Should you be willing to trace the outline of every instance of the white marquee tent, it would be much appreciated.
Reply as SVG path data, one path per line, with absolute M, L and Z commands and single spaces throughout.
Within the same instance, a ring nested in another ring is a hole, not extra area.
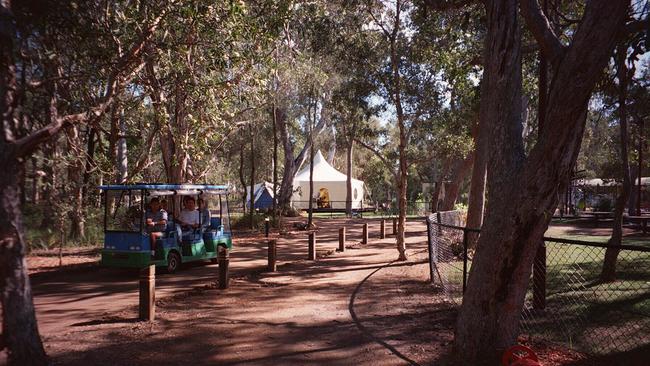
M 324 189 L 328 192 L 330 201 L 330 207 L 334 209 L 345 209 L 345 204 L 347 193 L 346 187 L 347 175 L 338 171 L 328 163 L 319 150 L 314 157 L 313 182 L 314 182 L 314 196 L 318 197 L 319 192 Z M 309 202 L 309 188 L 310 166 L 308 165 L 295 176 L 293 183 L 294 192 L 292 198 L 292 204 L 295 208 L 300 209 L 308 208 Z M 362 208 L 364 193 L 364 185 L 363 181 L 352 178 L 351 182 L 352 188 L 352 208 L 356 209 Z

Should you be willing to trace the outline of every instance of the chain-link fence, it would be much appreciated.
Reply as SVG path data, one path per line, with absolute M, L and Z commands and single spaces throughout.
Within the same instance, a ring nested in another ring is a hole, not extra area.
M 606 354 L 625 351 L 650 343 L 650 247 L 624 245 L 618 248 L 615 264 L 616 281 L 601 281 L 601 274 L 608 248 L 605 244 L 556 238 L 544 238 L 544 246 L 540 248 L 536 257 L 520 323 L 522 335 L 541 338 L 584 352 L 595 354 Z M 432 282 L 441 287 L 448 298 L 460 305 L 462 301 L 464 281 L 471 266 L 472 251 L 468 254 L 468 242 L 478 235 L 478 230 L 449 225 L 437 215 L 432 215 L 427 218 L 429 236 L 430 266 Z

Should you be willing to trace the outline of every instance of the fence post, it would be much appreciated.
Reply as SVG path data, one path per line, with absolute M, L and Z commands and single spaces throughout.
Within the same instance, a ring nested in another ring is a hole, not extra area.
M 393 218 L 393 227 L 392 231 L 393 235 L 397 235 L 397 218 L 395 218 L 397 217 Z
M 434 281 L 434 256 L 433 252 L 434 250 L 433 245 L 433 241 L 431 229 L 431 225 L 432 225 L 431 221 L 430 216 L 427 216 L 426 220 L 427 224 L 427 237 L 428 253 L 430 276 L 430 280 L 433 285 Z
M 463 285 L 463 293 L 465 292 L 466 288 L 467 277 L 467 273 L 468 257 L 467 259 L 468 251 L 468 232 L 466 228 L 464 228 L 463 231 Z
M 151 265 L 140 269 L 139 286 L 139 319 L 145 321 L 153 321 L 155 318 L 155 265 Z
M 346 233 L 346 229 L 347 228 L 343 227 L 339 229 L 339 247 L 338 251 L 340 252 L 344 252 L 345 251 Z
M 218 280 L 220 289 L 227 289 L 229 286 L 229 259 L 228 250 L 225 248 L 220 246 L 218 250 L 219 250 L 218 259 Z
M 266 217 L 265 220 L 265 237 L 269 238 L 270 225 L 270 221 L 268 217 Z
M 538 246 L 538 247 L 534 261 L 533 268 L 533 309 L 537 310 L 541 310 L 545 309 L 546 301 L 546 247 L 544 241 Z
M 385 225 L 386 221 L 385 219 L 381 219 L 380 226 L 380 239 L 385 239 Z
M 368 242 L 368 223 L 364 223 L 363 225 L 362 236 L 362 244 L 367 244 Z
M 316 237 L 315 232 L 311 232 L 310 234 L 309 232 L 309 237 L 308 242 L 309 240 L 308 249 L 308 259 L 311 260 L 315 260 L 316 258 Z
M 267 267 L 269 272 L 275 272 L 277 269 L 276 263 L 277 253 L 277 241 L 274 239 L 268 241 L 268 265 Z

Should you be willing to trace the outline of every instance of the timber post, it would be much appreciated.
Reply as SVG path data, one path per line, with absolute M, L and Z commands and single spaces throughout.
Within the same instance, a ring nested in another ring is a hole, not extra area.
M 393 226 L 392 224 L 393 228 L 392 233 L 393 235 L 397 235 L 397 218 L 393 218 Z
M 381 219 L 380 226 L 380 239 L 385 239 L 385 227 L 386 221 L 385 219 Z
M 341 252 L 345 252 L 346 232 L 346 228 L 344 227 L 340 228 L 339 229 L 339 246 L 338 251 Z
M 268 240 L 268 264 L 267 269 L 271 272 L 275 272 L 277 269 L 276 261 L 277 257 L 277 240 L 273 239 L 274 240 Z
M 368 242 L 368 224 L 367 222 L 363 224 L 362 236 L 362 240 L 361 243 L 363 244 L 367 244 Z
M 309 237 L 308 242 L 309 240 L 308 251 L 308 259 L 311 260 L 315 260 L 316 258 L 316 237 L 315 232 L 311 232 L 310 234 L 309 232 Z
M 143 321 L 153 321 L 155 318 L 155 265 L 151 265 L 140 269 L 139 286 L 139 319 Z
M 220 246 L 218 252 L 218 280 L 220 289 L 227 289 L 229 286 L 229 259 L 228 250 L 225 248 Z

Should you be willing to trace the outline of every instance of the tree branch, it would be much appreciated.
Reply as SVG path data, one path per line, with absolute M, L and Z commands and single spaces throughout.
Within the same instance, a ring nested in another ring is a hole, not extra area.
M 357 143 L 371 152 L 383 162 L 389 169 L 389 170 L 397 181 L 398 176 L 397 172 L 395 170 L 395 166 L 391 165 L 387 158 L 384 156 L 378 151 L 373 147 L 361 140 L 357 138 L 354 138 L 353 141 Z
M 555 65 L 564 55 L 566 48 L 560 41 L 556 34 L 554 32 L 540 5 L 538 0 L 521 0 L 520 5 L 522 14 L 525 19 L 528 26 L 535 38 L 545 56 Z
M 461 9 L 469 5 L 472 5 L 479 2 L 478 0 L 421 0 L 421 4 L 426 10 L 443 11 Z
M 139 70 L 144 66 L 143 62 L 135 66 L 132 65 L 139 59 L 145 48 L 146 43 L 150 39 L 160 22 L 167 12 L 166 10 L 152 21 L 152 23 L 140 37 L 138 41 L 132 45 L 128 52 L 118 59 L 115 67 L 108 78 L 106 94 L 102 97 L 100 102 L 96 105 L 83 112 L 59 117 L 57 113 L 55 104 L 50 106 L 53 119 L 48 125 L 16 141 L 16 157 L 23 157 L 29 154 L 41 144 L 45 142 L 56 134 L 62 129 L 75 124 L 87 122 L 93 116 L 97 117 L 104 113 L 108 107 L 112 104 L 116 90 L 126 81 L 127 77 L 121 74 L 133 74 Z

